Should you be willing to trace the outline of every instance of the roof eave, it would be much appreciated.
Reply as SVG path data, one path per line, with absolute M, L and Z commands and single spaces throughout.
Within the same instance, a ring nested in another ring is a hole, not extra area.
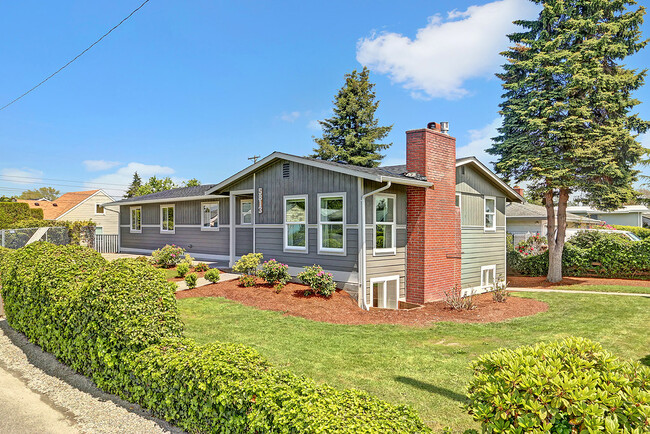
M 485 174 L 491 179 L 495 182 L 507 193 L 507 197 L 517 202 L 524 202 L 524 198 L 520 195 L 511 187 L 488 168 L 475 157 L 466 157 L 456 161 L 456 167 L 460 167 L 469 163 L 473 163 L 475 165 Z
M 201 195 L 197 196 L 184 196 L 172 198 L 153 199 L 149 199 L 133 201 L 123 202 L 125 201 L 118 201 L 102 204 L 102 206 L 112 206 L 117 205 L 121 206 L 134 205 L 148 204 L 153 203 L 166 203 L 184 201 L 203 200 L 203 201 L 212 199 L 227 198 L 227 195 Z

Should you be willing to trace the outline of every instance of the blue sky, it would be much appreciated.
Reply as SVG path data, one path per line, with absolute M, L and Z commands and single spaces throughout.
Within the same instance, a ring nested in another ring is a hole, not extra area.
M 450 132 L 457 138 L 459 156 L 476 155 L 487 163 L 491 159 L 483 153 L 498 124 L 498 108 L 501 92 L 500 82 L 494 75 L 502 61 L 497 53 L 507 47 L 506 34 L 514 29 L 511 20 L 533 15 L 537 8 L 527 0 L 469 1 L 338 1 L 320 2 L 184 1 L 152 0 L 133 17 L 68 68 L 22 100 L 0 112 L 0 194 L 17 194 L 24 189 L 51 184 L 63 192 L 101 187 L 117 195 L 136 169 L 145 179 L 151 175 L 170 176 L 178 181 L 195 177 L 204 183 L 215 183 L 248 165 L 248 156 L 268 154 L 276 150 L 303 155 L 312 152 L 312 137 L 321 135 L 316 121 L 330 116 L 333 97 L 343 83 L 343 74 L 368 64 L 380 104 L 377 115 L 382 124 L 394 124 L 385 164 L 397 164 L 405 160 L 405 130 L 424 127 L 428 121 L 450 121 Z M 140 0 L 40 2 L 25 0 L 0 4 L 0 106 L 18 96 L 71 59 L 140 4 Z M 647 84 L 635 97 L 646 102 L 636 108 L 643 118 L 650 119 L 650 88 Z M 650 48 L 628 59 L 627 65 L 641 69 L 650 64 Z M 641 139 L 650 148 L 650 135 Z M 650 36 L 646 22 L 643 34 Z

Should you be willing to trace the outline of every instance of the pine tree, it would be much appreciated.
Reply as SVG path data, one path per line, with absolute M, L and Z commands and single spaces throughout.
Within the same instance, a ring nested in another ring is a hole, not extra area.
M 365 66 L 360 74 L 355 70 L 345 76 L 345 84 L 339 91 L 334 101 L 334 117 L 319 122 L 323 130 L 323 137 L 314 139 L 318 147 L 314 149 L 312 157 L 332 161 L 341 161 L 355 165 L 369 167 L 377 167 L 384 156 L 379 152 L 390 147 L 393 143 L 383 144 L 377 143 L 387 136 L 393 126 L 382 127 L 378 126 L 378 120 L 374 117 L 380 101 L 375 101 L 374 84 L 369 82 L 369 71 Z
M 548 281 L 556 283 L 562 279 L 561 263 L 566 231 L 566 208 L 570 195 L 579 195 L 582 202 L 603 209 L 615 209 L 635 195 L 631 184 L 639 177 L 635 167 L 647 151 L 636 140 L 638 133 L 645 132 L 650 125 L 629 111 L 640 102 L 630 94 L 642 86 L 646 72 L 627 69 L 620 63 L 624 58 L 642 49 L 648 41 L 640 41 L 640 29 L 646 9 L 627 10 L 636 2 L 628 0 L 531 0 L 544 6 L 537 20 L 515 22 L 525 30 L 508 36 L 515 45 L 503 54 L 508 60 L 499 76 L 504 83 L 504 101 L 500 104 L 503 121 L 499 134 L 489 152 L 498 156 L 495 169 L 508 179 L 527 182 L 536 196 L 542 197 L 547 211 L 549 255 Z
M 124 196 L 124 198 L 130 198 L 136 196 L 139 189 L 142 185 L 142 181 L 141 178 L 136 171 L 133 176 L 133 178 L 132 182 L 129 187 Z

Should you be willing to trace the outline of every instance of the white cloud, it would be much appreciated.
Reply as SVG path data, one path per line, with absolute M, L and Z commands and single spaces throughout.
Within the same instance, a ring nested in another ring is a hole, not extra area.
M 40 183 L 42 179 L 43 172 L 39 170 L 27 168 L 7 168 L 1 170 L 0 173 L 2 177 L 2 181 L 7 182 L 14 184 L 27 185 L 31 184 Z
M 507 35 L 518 28 L 511 22 L 517 19 L 534 18 L 539 10 L 538 6 L 527 0 L 500 0 L 478 6 L 471 6 L 464 11 L 453 10 L 447 13 L 447 19 L 438 14 L 429 18 L 429 22 L 424 28 L 418 29 L 416 37 L 412 39 L 399 33 L 381 33 L 360 39 L 357 45 L 357 60 L 376 72 L 388 75 L 394 83 L 401 83 L 416 98 L 444 98 L 451 99 L 463 97 L 470 92 L 463 87 L 466 80 L 479 77 L 491 77 L 505 60 L 498 54 L 508 46 Z
M 85 183 L 88 188 L 102 188 L 110 195 L 116 197 L 121 197 L 128 188 L 133 179 L 133 175 L 136 171 L 142 179 L 143 183 L 147 181 L 150 176 L 169 176 L 175 173 L 174 169 L 169 167 L 157 165 L 151 165 L 135 162 L 131 162 L 117 170 L 116 172 L 99 176 Z M 172 179 L 177 183 L 182 179 Z
M 86 160 L 82 162 L 87 171 L 102 171 L 107 170 L 120 165 L 120 162 L 115 161 L 99 160 Z
M 479 129 L 471 130 L 468 131 L 470 142 L 457 148 L 457 158 L 473 156 L 477 158 L 488 167 L 492 168 L 491 161 L 495 160 L 496 157 L 487 153 L 486 151 L 492 144 L 492 138 L 498 136 L 497 128 L 501 127 L 502 121 L 502 117 L 497 117 L 489 124 Z
M 302 114 L 298 111 L 293 111 L 288 113 L 284 112 L 278 117 L 283 121 L 291 123 L 295 122 Z

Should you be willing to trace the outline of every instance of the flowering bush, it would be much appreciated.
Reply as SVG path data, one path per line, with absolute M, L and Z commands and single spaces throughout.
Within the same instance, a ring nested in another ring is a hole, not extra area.
M 548 242 L 546 237 L 543 237 L 537 234 L 530 237 L 526 240 L 519 243 L 515 249 L 519 253 L 524 256 L 532 256 L 540 254 L 545 252 L 548 248 Z
M 264 279 L 268 284 L 274 285 L 277 283 L 284 285 L 292 278 L 288 271 L 288 265 L 280 263 L 274 259 L 270 259 L 272 260 L 266 261 L 262 265 L 262 269 L 258 272 L 258 276 Z
M 152 252 L 152 256 L 154 264 L 164 268 L 170 268 L 180 263 L 184 259 L 185 251 L 184 249 L 173 244 L 171 245 L 167 245 L 159 249 Z
M 195 288 L 197 283 L 198 277 L 197 273 L 191 273 L 186 276 L 185 277 L 185 281 L 189 289 L 191 289 Z
M 239 282 L 241 286 L 248 287 L 252 287 L 256 285 L 256 275 L 244 274 L 239 277 Z
M 208 266 L 205 262 L 198 262 L 194 268 L 194 269 L 196 272 L 200 272 L 207 271 L 209 267 Z
M 303 272 L 299 273 L 297 277 L 305 284 L 310 286 L 310 290 L 305 291 L 305 295 L 310 295 L 312 290 L 317 294 L 323 295 L 327 297 L 331 296 L 331 294 L 335 292 L 336 288 L 332 273 L 325 272 L 321 266 L 314 265 L 305 267 Z

